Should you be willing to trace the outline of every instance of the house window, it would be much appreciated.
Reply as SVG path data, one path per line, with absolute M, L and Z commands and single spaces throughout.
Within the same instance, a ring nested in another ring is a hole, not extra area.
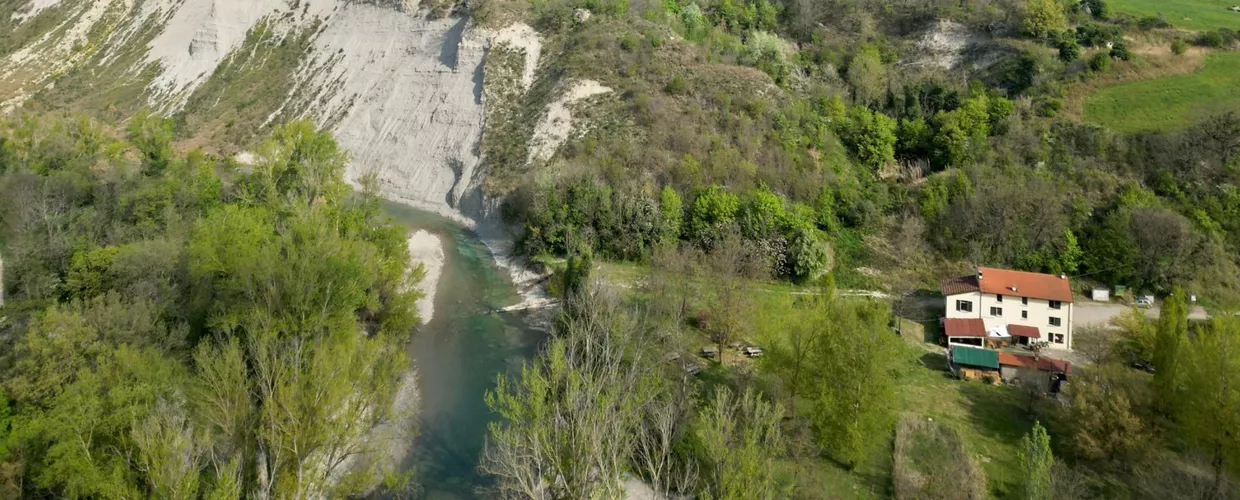
M 1028 306 L 1029 301 L 1028 297 L 1022 297 L 1022 305 Z
M 1064 344 L 1064 335 L 1062 334 L 1052 334 L 1052 342 L 1058 344 Z
M 1050 326 L 1056 327 L 1061 326 L 1061 319 L 1056 317 L 1051 317 L 1050 316 L 1049 321 Z
M 1028 318 L 1028 311 L 1021 311 L 1021 318 L 1027 320 Z
M 973 305 L 971 301 L 961 300 L 956 300 L 956 311 L 961 312 L 973 312 Z
M 1059 301 L 1053 301 L 1053 300 L 1048 302 L 1051 309 L 1055 309 L 1056 310 L 1061 309 L 1062 305 L 1063 304 Z
M 990 315 L 993 316 L 1002 316 L 1003 312 L 1002 313 L 1002 308 L 996 307 L 991 307 L 990 310 Z
M 996 295 L 996 302 L 1002 303 L 1004 298 L 1003 295 Z

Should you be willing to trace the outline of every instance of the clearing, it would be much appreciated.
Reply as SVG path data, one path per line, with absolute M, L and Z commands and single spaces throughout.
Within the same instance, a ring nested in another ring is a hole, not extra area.
M 1224 52 L 1206 55 L 1205 67 L 1191 74 L 1123 84 L 1105 88 L 1089 97 L 1084 109 L 1084 117 L 1087 122 L 1103 125 L 1120 132 L 1164 131 L 1184 127 L 1206 114 L 1229 109 L 1240 109 L 1240 52 Z
M 1238 4 L 1233 0 L 1178 0 L 1171 2 L 1164 0 L 1114 0 L 1111 4 L 1113 10 L 1142 17 L 1163 15 L 1167 21 L 1179 28 L 1198 30 L 1206 30 L 1222 28 L 1240 29 L 1240 14 L 1229 10 L 1233 6 Z

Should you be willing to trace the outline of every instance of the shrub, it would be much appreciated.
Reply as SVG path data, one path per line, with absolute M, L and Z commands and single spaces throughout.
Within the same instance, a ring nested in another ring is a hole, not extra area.
M 1187 44 L 1182 40 L 1178 39 L 1171 42 L 1171 51 L 1176 55 L 1182 55 L 1186 53 L 1187 49 Z
M 665 88 L 666 92 L 673 95 L 684 95 L 687 91 L 687 83 L 681 76 L 677 76 L 670 81 Z
M 1221 48 L 1225 46 L 1226 42 L 1222 34 L 1218 31 L 1212 31 L 1201 34 L 1197 40 L 1197 44 L 1203 46 L 1213 48 Z
M 1099 72 L 1104 72 L 1109 71 L 1111 64 L 1111 56 L 1107 53 L 1097 53 L 1089 60 L 1089 66 L 1092 71 Z
M 1119 40 L 1114 43 L 1109 56 L 1125 61 L 1131 60 L 1131 53 L 1126 44 L 1123 40 Z
M 1080 47 L 1076 39 L 1068 33 L 1064 33 L 1058 42 L 1058 57 L 1062 62 L 1069 63 L 1076 60 L 1080 55 Z

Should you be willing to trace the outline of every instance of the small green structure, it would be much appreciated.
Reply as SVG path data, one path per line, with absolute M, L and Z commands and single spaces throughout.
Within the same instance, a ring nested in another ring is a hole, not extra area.
M 964 380 L 984 379 L 999 380 L 999 359 L 997 351 L 964 346 L 953 346 L 950 350 L 949 368 L 952 374 Z
M 961 365 L 982 368 L 999 369 L 999 359 L 997 351 L 961 346 L 953 346 L 951 352 L 952 362 L 956 364 Z

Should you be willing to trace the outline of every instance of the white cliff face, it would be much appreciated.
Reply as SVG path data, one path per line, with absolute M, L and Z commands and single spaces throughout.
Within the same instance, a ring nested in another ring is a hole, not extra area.
M 60 3 L 60 0 L 32 0 L 27 11 L 21 12 L 15 12 L 11 15 L 11 19 L 19 22 L 23 22 L 28 19 L 32 18 L 45 9 L 52 7 Z
M 346 174 L 352 183 L 373 175 L 384 197 L 449 215 L 473 176 L 480 160 L 477 149 L 483 125 L 482 66 L 487 40 L 463 19 L 426 19 L 423 15 L 363 4 L 352 4 L 342 7 L 315 41 L 316 58 L 307 65 L 307 82 L 299 87 L 298 94 L 314 88 L 307 115 L 329 125 L 338 141 L 353 157 Z

